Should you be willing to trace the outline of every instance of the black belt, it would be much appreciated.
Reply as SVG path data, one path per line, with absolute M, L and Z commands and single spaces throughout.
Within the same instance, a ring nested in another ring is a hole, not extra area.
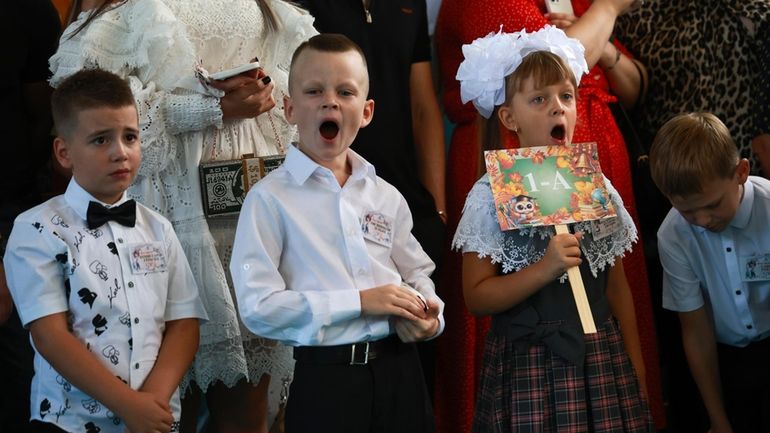
M 383 339 L 370 342 L 363 342 L 352 344 L 329 346 L 302 346 L 294 347 L 293 352 L 293 356 L 296 361 L 323 364 L 336 364 L 365 365 L 370 361 L 377 358 L 381 358 L 403 352 L 411 346 L 401 342 L 397 335 L 393 334 Z

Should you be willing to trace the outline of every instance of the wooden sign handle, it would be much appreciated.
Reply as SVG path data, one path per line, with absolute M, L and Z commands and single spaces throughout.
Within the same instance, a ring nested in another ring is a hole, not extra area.
M 568 277 L 575 301 L 583 329 L 586 334 L 596 333 L 597 332 L 581 275 L 579 267 L 575 266 L 567 269 Z M 554 226 L 557 234 L 568 234 L 569 232 L 566 224 L 558 224 Z

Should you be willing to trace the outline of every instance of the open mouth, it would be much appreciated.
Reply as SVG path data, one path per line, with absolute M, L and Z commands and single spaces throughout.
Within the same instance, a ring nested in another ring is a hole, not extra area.
M 339 131 L 339 126 L 335 122 L 331 121 L 326 121 L 321 124 L 319 129 L 320 133 L 324 139 L 330 140 L 335 138 Z
M 551 136 L 554 138 L 558 140 L 563 140 L 565 137 L 566 130 L 564 125 L 556 125 L 551 131 Z

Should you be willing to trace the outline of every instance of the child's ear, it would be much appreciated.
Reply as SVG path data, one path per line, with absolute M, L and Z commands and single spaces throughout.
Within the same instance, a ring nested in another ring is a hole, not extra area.
M 499 107 L 497 111 L 498 118 L 505 127 L 507 129 L 514 132 L 518 131 L 518 126 L 516 122 L 512 111 L 505 105 Z
M 366 127 L 371 121 L 373 117 L 374 107 L 374 100 L 370 99 L 366 101 L 363 110 L 363 115 L 361 123 L 360 128 Z
M 290 124 L 294 125 L 296 124 L 293 120 L 293 107 L 291 97 L 287 95 L 283 95 L 284 109 L 284 115 L 287 120 Z
M 748 160 L 742 157 L 738 162 L 736 169 L 736 174 L 739 184 L 744 184 L 748 179 L 750 172 L 750 165 Z
M 72 169 L 72 164 L 70 158 L 69 151 L 69 147 L 65 139 L 60 136 L 56 136 L 53 142 L 53 151 L 56 158 L 59 164 L 63 167 L 67 169 Z

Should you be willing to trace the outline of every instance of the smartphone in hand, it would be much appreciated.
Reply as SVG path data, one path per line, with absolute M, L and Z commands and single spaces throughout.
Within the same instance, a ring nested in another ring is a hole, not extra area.
M 213 80 L 224 80 L 251 70 L 257 69 L 260 67 L 260 63 L 257 61 L 252 62 L 248 63 L 230 69 L 210 74 L 210 78 Z
M 547 9 L 549 13 L 562 13 L 570 15 L 575 15 L 572 7 L 571 0 L 545 0 L 546 9 Z

